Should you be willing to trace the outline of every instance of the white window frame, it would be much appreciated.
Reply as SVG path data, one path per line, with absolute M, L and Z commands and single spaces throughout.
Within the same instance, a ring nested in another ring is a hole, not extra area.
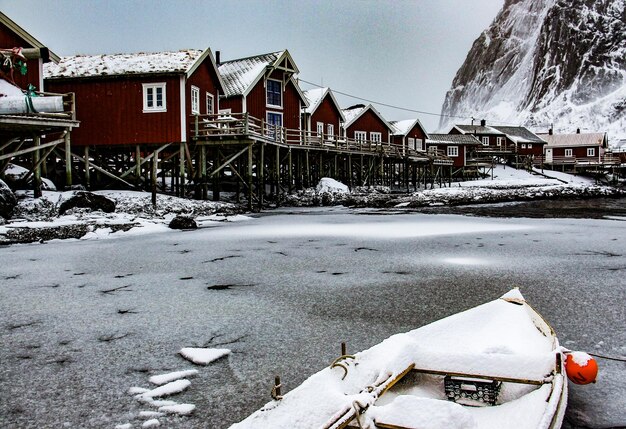
M 283 113 L 281 112 L 268 111 L 267 113 L 266 111 L 266 127 L 265 134 L 277 140 L 278 140 L 280 135 L 275 133 L 276 129 L 269 129 L 270 125 L 269 116 L 272 115 L 276 115 L 280 116 L 281 120 L 281 124 L 279 128 L 279 132 L 280 134 L 280 128 L 281 130 L 284 126 L 284 120 Z
M 382 143 L 382 133 L 380 132 L 370 132 L 370 138 L 371 142 L 376 143 Z
M 416 143 L 416 142 L 415 138 L 411 137 L 408 137 L 407 141 L 408 147 L 408 149 L 413 150 L 417 150 Z
M 485 146 L 489 146 L 489 138 L 488 136 L 484 136 L 483 138 L 482 136 L 481 142 L 482 140 L 482 145 Z
M 354 139 L 358 142 L 366 142 L 367 140 L 367 132 L 365 131 L 354 131 Z
M 197 87 L 192 85 L 191 88 L 190 92 L 191 102 L 191 114 L 194 114 L 199 115 L 200 113 L 200 89 Z
M 166 82 L 159 82 L 157 83 L 146 83 L 142 84 L 143 90 L 143 113 L 167 112 L 166 86 Z M 162 105 L 158 106 L 156 104 L 156 91 L 159 87 L 162 91 Z M 151 106 L 148 105 L 148 93 L 152 91 L 152 99 L 153 105 Z
M 416 139 L 416 143 L 415 146 L 416 150 L 421 151 L 426 151 L 425 144 L 424 145 L 424 140 L 420 139 Z
M 496 143 L 498 147 L 501 147 L 504 140 L 504 138 L 502 137 L 497 137 L 497 139 Z
M 565 149 L 564 152 L 564 156 L 567 157 L 573 157 L 573 149 Z
M 527 149 L 532 149 L 532 145 L 531 143 L 527 143 L 526 146 Z
M 427 147 L 427 153 L 436 154 L 438 150 L 438 147 L 436 145 L 432 145 Z
M 595 148 L 587 148 L 587 157 L 594 157 L 595 155 Z
M 334 139 L 334 124 L 327 124 L 327 130 L 326 134 L 328 139 Z
M 459 155 L 459 150 L 458 146 L 448 146 L 447 149 L 447 156 L 450 157 L 458 157 Z
M 521 144 L 521 149 L 526 149 L 526 144 Z
M 206 111 L 207 115 L 211 115 L 215 113 L 214 104 L 214 96 L 210 92 L 206 92 L 206 97 L 205 95 L 206 101 Z
M 324 129 L 324 123 L 322 122 L 317 122 L 316 124 L 317 136 L 320 137 L 322 136 Z
M 266 97 L 266 107 L 268 107 L 282 109 L 284 104 L 283 95 L 284 92 L 283 83 L 281 80 L 267 78 L 267 82 L 274 81 L 274 82 L 278 82 L 280 86 L 280 105 L 277 105 L 269 104 L 268 99 L 268 86 L 266 82 L 266 85 L 265 95 Z

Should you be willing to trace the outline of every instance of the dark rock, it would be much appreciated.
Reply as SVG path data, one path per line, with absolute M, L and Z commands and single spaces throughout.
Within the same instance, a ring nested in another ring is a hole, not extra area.
M 111 213 L 115 211 L 115 202 L 106 197 L 85 191 L 78 191 L 70 198 L 62 202 L 59 208 L 59 215 L 65 214 L 68 210 L 76 208 L 86 208 L 94 211 L 99 210 L 107 213 Z
M 4 181 L 0 180 L 0 217 L 7 219 L 10 218 L 14 208 L 17 204 L 17 199 L 11 190 L 8 186 Z
M 193 217 L 184 215 L 178 215 L 172 219 L 169 225 L 169 228 L 174 229 L 197 229 L 198 227 L 196 222 Z

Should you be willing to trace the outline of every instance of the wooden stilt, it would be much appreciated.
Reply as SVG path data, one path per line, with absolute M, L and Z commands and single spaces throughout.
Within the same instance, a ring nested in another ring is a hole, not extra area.
M 33 152 L 34 179 L 33 181 L 34 191 L 34 197 L 37 198 L 42 197 L 41 182 L 40 153 L 39 148 Z M 34 142 L 34 146 L 38 148 L 41 143 L 41 139 L 39 135 L 33 137 Z
M 91 187 L 90 174 L 90 155 L 89 153 L 90 149 L 88 145 L 87 144 L 84 148 L 84 157 L 85 161 L 84 165 L 85 171 L 84 177 L 85 175 L 85 185 L 86 189 L 90 189 Z
M 72 184 L 72 161 L 70 139 L 70 129 L 67 129 L 64 135 L 65 157 L 65 166 L 66 178 L 65 183 L 66 189 L 71 188 Z

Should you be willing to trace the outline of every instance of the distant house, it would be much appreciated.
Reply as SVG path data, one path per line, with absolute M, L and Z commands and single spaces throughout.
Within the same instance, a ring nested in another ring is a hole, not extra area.
M 13 74 L 13 80 L 16 85 L 23 89 L 28 89 L 28 85 L 33 85 L 39 91 L 43 91 L 44 86 L 43 81 L 43 64 L 49 62 L 58 62 L 60 58 L 41 43 L 30 34 L 0 11 L 0 49 L 6 50 L 10 50 L 14 48 L 24 48 L 29 51 L 22 54 L 27 57 L 26 64 L 27 68 L 27 72 L 24 76 L 16 70 Z
M 480 141 L 483 148 L 495 151 L 507 151 L 507 146 L 506 135 L 505 133 L 487 125 L 485 120 L 481 120 L 480 125 L 454 125 L 448 134 L 466 135 L 470 134 L 476 137 Z
M 395 130 L 370 103 L 369 105 L 358 104 L 342 110 L 346 120 L 343 127 L 344 136 L 359 142 L 366 142 L 374 144 L 378 144 L 385 143 L 390 144 L 392 134 Z
M 64 57 L 58 64 L 50 63 L 45 66 L 45 82 L 48 89 L 55 92 L 75 92 L 78 116 L 82 126 L 73 134 L 73 144 L 81 146 L 155 144 L 190 141 L 191 115 L 216 113 L 219 95 L 225 91 L 211 49 L 170 52 L 143 53 Z
M 425 140 L 429 138 L 427 133 L 424 128 L 419 119 L 407 119 L 409 120 L 397 121 L 392 121 L 389 123 L 393 126 L 394 130 L 392 134 L 392 143 L 402 148 L 403 153 L 409 150 L 422 151 L 426 151 Z
M 345 118 L 339 105 L 330 88 L 316 88 L 303 92 L 308 103 L 307 107 L 303 109 L 303 129 L 309 132 L 311 136 L 318 138 L 324 135 L 326 139 L 335 140 L 339 134 L 341 128 L 341 124 L 345 122 Z
M 548 143 L 533 132 L 524 127 L 506 126 L 491 126 L 496 130 L 505 134 L 507 141 L 507 146 L 514 145 L 516 153 L 519 155 L 528 155 L 536 157 L 544 155 L 544 146 Z
M 464 167 L 468 165 L 468 154 L 474 149 L 481 146 L 482 142 L 476 137 L 470 134 L 438 134 L 430 133 L 426 139 L 425 143 L 427 153 L 438 154 L 451 159 L 453 167 Z
M 541 138 L 547 142 L 544 155 L 544 163 L 550 164 L 555 163 L 561 164 L 576 163 L 595 163 L 600 162 L 605 150 L 608 146 L 608 141 L 606 133 L 580 133 L 579 128 L 576 133 L 570 134 L 554 134 L 551 129 L 547 134 L 538 134 Z
M 220 111 L 231 113 L 247 113 L 270 126 L 283 127 L 293 130 L 300 130 L 302 122 L 301 117 L 302 108 L 308 105 L 305 97 L 294 77 L 299 71 L 288 50 L 277 52 L 222 62 L 219 65 L 219 72 L 225 84 L 224 98 L 220 102 Z

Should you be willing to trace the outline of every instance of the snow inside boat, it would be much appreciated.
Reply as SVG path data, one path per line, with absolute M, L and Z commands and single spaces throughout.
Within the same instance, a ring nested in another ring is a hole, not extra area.
M 545 320 L 528 304 L 516 288 L 498 299 L 409 332 L 395 335 L 369 349 L 352 356 L 342 355 L 331 366 L 313 375 L 292 391 L 267 404 L 231 429 L 321 428 L 325 429 L 356 428 L 426 429 L 515 428 L 552 429 L 561 427 L 567 400 L 567 389 L 562 352 L 554 332 Z

